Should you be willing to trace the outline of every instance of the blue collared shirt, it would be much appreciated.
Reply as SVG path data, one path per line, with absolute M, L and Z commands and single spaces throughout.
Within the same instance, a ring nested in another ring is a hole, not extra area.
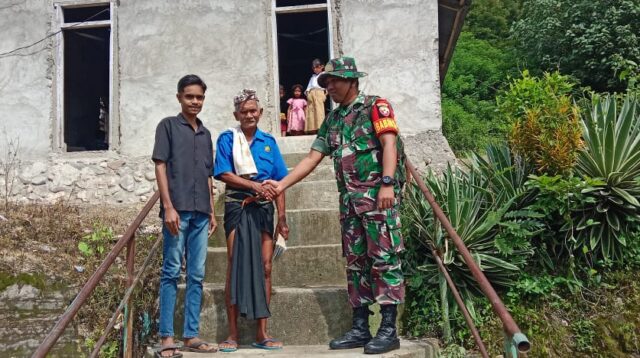
M 286 176 L 288 172 L 286 165 L 278 147 L 275 138 L 269 134 L 257 129 L 254 138 L 250 145 L 250 149 L 258 172 L 251 180 L 260 182 L 269 179 L 280 180 Z M 220 134 L 217 141 L 216 148 L 216 154 L 213 172 L 214 178 L 219 180 L 221 175 L 228 172 L 235 173 L 232 150 L 233 142 L 233 134 L 230 129 Z

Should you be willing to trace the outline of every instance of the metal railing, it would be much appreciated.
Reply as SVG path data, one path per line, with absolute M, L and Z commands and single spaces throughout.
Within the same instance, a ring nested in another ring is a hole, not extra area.
M 97 342 L 91 357 L 96 357 L 109 332 L 113 327 L 120 311 L 124 308 L 125 312 L 124 339 L 123 357 L 131 357 L 133 352 L 133 337 L 132 333 L 133 327 L 133 312 L 129 300 L 134 287 L 138 283 L 141 276 L 159 246 L 160 239 L 159 237 L 136 276 L 134 278 L 135 260 L 135 233 L 159 198 L 159 192 L 156 191 L 109 253 L 93 275 L 89 279 L 66 310 L 53 327 L 34 353 L 31 358 L 42 358 L 46 356 L 58 340 L 81 307 L 87 300 L 97 285 L 102 279 L 125 247 L 126 247 L 127 287 L 124 297 L 118 308 L 112 317 L 103 335 Z
M 407 158 L 406 164 L 411 176 L 416 182 L 432 209 L 435 217 L 442 225 L 453 242 L 480 288 L 491 304 L 494 311 L 503 324 L 505 335 L 505 344 L 504 348 L 506 357 L 516 358 L 530 351 L 531 345 L 526 336 L 522 333 L 503 303 L 481 270 L 473 259 L 465 244 L 457 233 L 431 193 L 414 166 Z M 454 296 L 457 304 L 461 310 L 466 322 L 483 357 L 489 357 L 485 347 L 466 307 L 458 291 L 440 257 L 439 253 L 434 246 L 430 247 L 437 264 Z
M 124 334 L 124 357 L 132 357 L 132 337 L 133 314 L 129 302 L 130 297 L 142 274 L 148 265 L 159 246 L 160 238 L 154 244 L 137 275 L 134 278 L 135 233 L 159 198 L 159 192 L 156 191 L 101 264 L 93 275 L 92 275 L 37 349 L 31 358 L 44 358 L 55 344 L 81 307 L 87 300 L 97 285 L 122 251 L 126 246 L 127 274 L 127 289 L 120 304 L 112 316 L 103 334 L 94 347 L 91 357 L 96 357 L 120 314 L 124 308 L 126 322 Z M 407 167 L 412 177 L 430 205 L 436 218 L 442 225 L 453 242 L 480 288 L 491 304 L 494 311 L 502 322 L 505 335 L 505 354 L 509 357 L 515 358 L 528 352 L 531 346 L 526 336 L 522 333 L 503 303 L 489 282 L 475 262 L 464 243 L 455 230 L 411 162 L 407 159 Z M 430 244 L 430 249 L 439 269 L 444 277 L 483 357 L 489 357 L 487 350 L 471 317 L 436 248 Z

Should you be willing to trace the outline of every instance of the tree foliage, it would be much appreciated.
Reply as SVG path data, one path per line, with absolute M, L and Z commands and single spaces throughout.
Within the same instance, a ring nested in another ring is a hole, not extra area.
M 538 68 L 545 71 L 558 69 L 561 73 L 570 74 L 579 79 L 584 86 L 589 86 L 597 91 L 624 91 L 628 85 L 627 80 L 637 74 L 640 60 L 640 2 L 636 0 L 611 0 L 603 1 L 581 0 L 525 0 L 523 4 L 522 16 L 512 27 L 511 34 L 517 48 L 526 59 L 528 68 Z
M 504 138 L 507 128 L 505 123 L 501 122 L 495 105 L 495 95 L 510 73 L 515 73 L 513 60 L 510 52 L 493 45 L 490 41 L 478 39 L 472 34 L 464 31 L 459 38 L 458 45 L 448 72 L 446 80 L 442 88 L 443 132 L 455 152 L 462 153 L 480 150 L 488 145 Z
M 493 44 L 502 43 L 508 40 L 510 28 L 513 22 L 519 18 L 522 6 L 522 0 L 476 0 L 471 3 L 470 10 L 465 20 L 465 25 L 466 31 L 473 33 L 476 38 L 489 41 Z

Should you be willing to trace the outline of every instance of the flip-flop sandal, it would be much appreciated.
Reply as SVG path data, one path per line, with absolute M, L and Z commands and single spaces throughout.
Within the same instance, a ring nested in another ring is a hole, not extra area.
M 215 353 L 218 349 L 211 344 L 205 341 L 199 339 L 189 344 L 184 344 L 182 348 L 185 351 L 199 353 Z M 209 349 L 204 349 L 198 348 L 204 345 L 212 347 Z
M 282 346 L 270 346 L 266 344 L 269 343 L 278 343 L 280 342 L 273 338 L 267 338 L 262 341 L 258 343 L 258 342 L 251 343 L 253 347 L 268 350 L 279 350 L 283 348 Z
M 228 353 L 234 352 L 238 350 L 238 345 L 236 341 L 234 340 L 225 340 L 218 345 L 218 350 L 219 352 Z M 220 345 L 221 344 L 233 345 L 233 347 L 221 348 Z
M 175 344 L 171 344 L 171 345 L 162 346 L 157 350 L 156 350 L 154 354 L 156 358 L 182 358 L 183 354 L 177 351 L 179 347 Z M 173 350 L 173 354 L 169 356 L 163 356 L 162 353 L 169 350 Z

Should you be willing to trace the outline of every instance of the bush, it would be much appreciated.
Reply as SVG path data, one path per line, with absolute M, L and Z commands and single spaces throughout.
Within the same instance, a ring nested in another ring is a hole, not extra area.
M 556 73 L 545 73 L 542 78 L 531 77 L 526 69 L 522 74 L 522 78 L 513 81 L 506 90 L 498 98 L 498 105 L 502 114 L 512 125 L 509 137 L 510 144 L 513 151 L 535 165 L 538 172 L 554 174 L 568 172 L 573 166 L 576 160 L 578 151 L 582 146 L 580 125 L 578 121 L 578 106 L 572 103 L 570 93 L 573 86 L 567 77 Z

